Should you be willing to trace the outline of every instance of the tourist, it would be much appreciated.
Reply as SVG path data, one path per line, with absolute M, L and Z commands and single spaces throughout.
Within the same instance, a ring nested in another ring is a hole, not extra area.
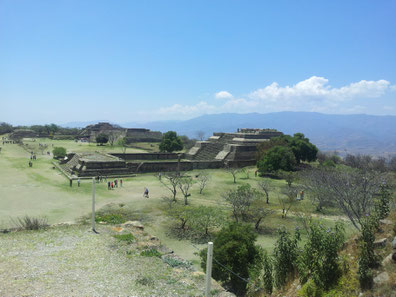
M 70 181 L 70 187 L 72 187 L 73 180 L 71 178 Z
M 116 187 L 118 187 L 118 183 L 117 185 L 118 182 L 116 178 L 114 181 L 115 188 Z
M 108 184 L 108 190 L 110 190 L 111 186 L 110 180 L 107 184 Z
M 149 198 L 149 191 L 147 187 L 146 187 L 144 192 L 143 197 Z
M 123 184 L 123 180 L 121 179 L 120 179 L 120 186 L 121 188 Z
M 80 178 L 78 178 L 78 187 L 80 187 Z
M 115 183 L 111 182 L 111 189 L 114 189 L 114 184 Z

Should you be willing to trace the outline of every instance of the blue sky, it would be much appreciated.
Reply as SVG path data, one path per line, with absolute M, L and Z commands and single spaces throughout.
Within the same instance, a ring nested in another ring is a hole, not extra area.
M 326 113 L 396 115 L 396 0 L 366 1 L 320 1 L 274 1 L 110 1 L 90 0 L 78 1 L 44 1 L 0 0 L 0 120 L 16 124 L 101 120 L 117 122 L 145 121 L 192 118 L 207 113 L 236 112 L 316 111 Z

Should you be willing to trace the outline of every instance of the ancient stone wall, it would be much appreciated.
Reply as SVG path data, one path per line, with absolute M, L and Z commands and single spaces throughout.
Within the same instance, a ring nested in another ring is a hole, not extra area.
M 179 154 L 175 153 L 129 153 L 125 154 L 119 153 L 113 153 L 110 155 L 126 160 L 126 161 L 141 160 L 173 160 L 173 159 L 177 160 L 179 155 Z M 180 154 L 180 157 L 182 159 L 184 158 L 184 154 Z

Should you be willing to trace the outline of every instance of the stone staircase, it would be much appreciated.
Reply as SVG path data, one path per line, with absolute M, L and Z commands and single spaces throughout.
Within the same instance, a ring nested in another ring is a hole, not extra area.
M 190 156 L 192 160 L 196 160 L 200 161 L 205 160 L 219 160 L 220 156 L 221 156 L 220 152 L 223 151 L 225 145 L 231 141 L 233 137 L 228 135 L 223 135 L 216 139 L 209 139 L 208 141 L 202 142 L 201 141 L 199 150 L 196 150 L 194 154 Z
M 74 155 L 68 162 L 61 165 L 62 168 L 67 172 L 72 173 L 74 168 L 78 165 L 79 157 L 81 157 L 77 154 L 74 154 Z

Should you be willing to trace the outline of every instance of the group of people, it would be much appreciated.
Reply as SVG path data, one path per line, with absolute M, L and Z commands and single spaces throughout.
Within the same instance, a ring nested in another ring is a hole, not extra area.
M 29 165 L 29 167 L 32 167 L 33 165 L 32 160 L 36 160 L 37 159 L 36 156 L 33 151 L 31 151 Z
M 113 180 L 115 181 L 109 181 L 107 182 L 108 188 L 108 190 L 115 189 L 113 188 L 118 188 L 119 184 L 121 188 L 123 184 L 123 180 L 121 178 L 118 182 L 118 179 Z

